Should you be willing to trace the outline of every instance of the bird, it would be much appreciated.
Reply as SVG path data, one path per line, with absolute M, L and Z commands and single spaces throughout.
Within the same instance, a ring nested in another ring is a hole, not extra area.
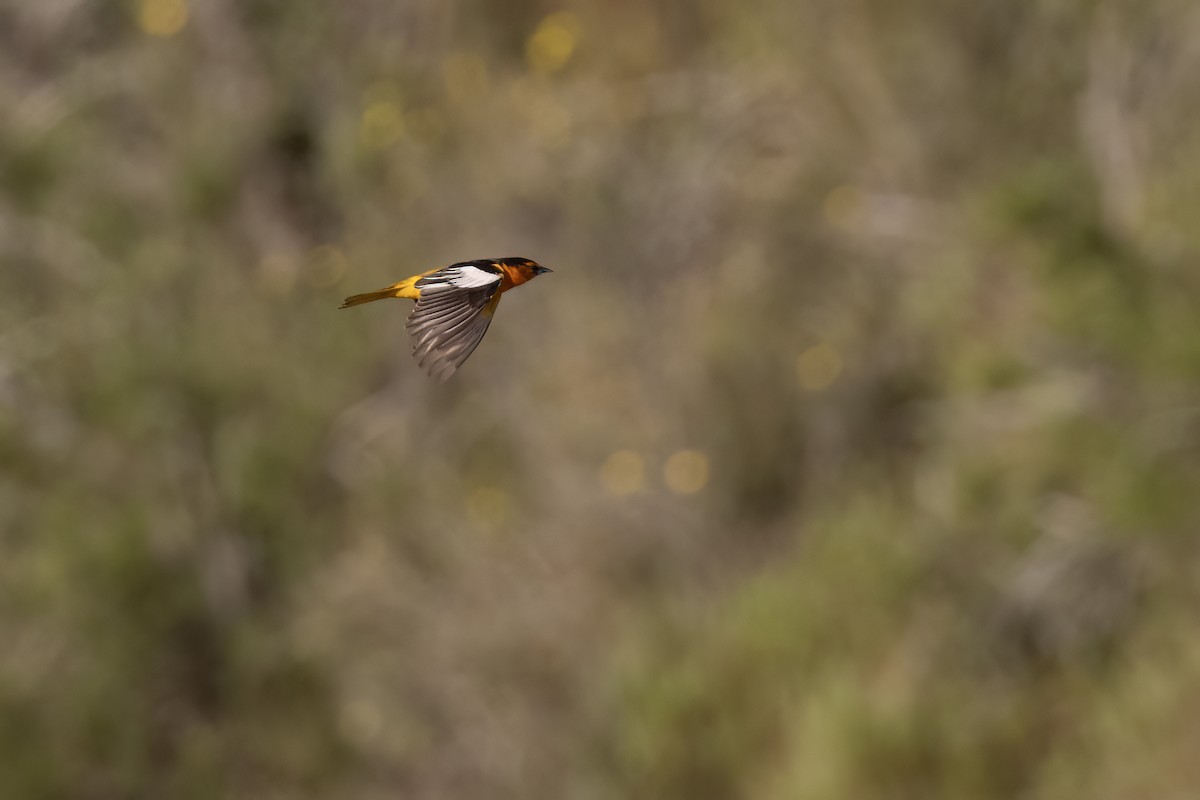
M 339 308 L 347 308 L 387 298 L 414 299 L 416 303 L 407 320 L 406 328 L 413 342 L 412 352 L 419 365 L 440 385 L 455 373 L 476 348 L 487 330 L 503 293 L 527 282 L 538 276 L 553 271 L 530 259 L 519 257 L 509 257 L 460 262 L 414 275 L 383 289 L 347 297 Z

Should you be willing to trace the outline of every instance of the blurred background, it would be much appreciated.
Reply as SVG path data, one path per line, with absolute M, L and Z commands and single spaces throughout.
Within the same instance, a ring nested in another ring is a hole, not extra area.
M 1193 798 L 1200 783 L 1200 313 L 1200 7 L 1186 0 L 608 2 L 444 0 L 1 0 L 0 34 L 0 795 L 6 798 Z M 403 301 L 337 311 L 340 299 L 455 260 L 530 256 L 556 271 L 505 298 L 487 339 L 448 385 L 434 386 L 410 359 Z

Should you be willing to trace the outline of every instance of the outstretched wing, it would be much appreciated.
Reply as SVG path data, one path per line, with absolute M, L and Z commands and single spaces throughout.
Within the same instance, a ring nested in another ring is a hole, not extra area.
M 449 378 L 476 348 L 490 324 L 499 297 L 498 292 L 503 275 L 490 264 L 477 262 L 452 265 L 422 278 L 414 284 L 420 291 L 420 296 L 405 326 L 413 340 L 413 356 L 439 384 Z

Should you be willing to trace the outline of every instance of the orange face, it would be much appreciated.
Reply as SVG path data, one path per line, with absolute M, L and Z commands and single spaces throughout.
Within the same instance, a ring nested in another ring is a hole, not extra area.
M 532 279 L 538 275 L 552 271 L 527 258 L 514 257 L 501 259 L 492 263 L 503 273 L 500 292 L 503 292 L 520 285 Z

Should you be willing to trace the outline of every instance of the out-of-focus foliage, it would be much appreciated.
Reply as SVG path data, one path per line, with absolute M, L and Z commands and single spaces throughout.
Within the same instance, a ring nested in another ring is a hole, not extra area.
M 7 798 L 1113 798 L 1192 798 L 1200 781 L 1200 502 L 1200 8 L 1184 0 L 610 2 L 315 0 L 8 0 L 0 4 L 0 666 L 0 796 Z M 339 299 L 453 260 L 531 256 L 557 271 L 506 297 L 486 341 L 450 384 L 434 387 L 409 359 L 401 302 L 337 312 Z

